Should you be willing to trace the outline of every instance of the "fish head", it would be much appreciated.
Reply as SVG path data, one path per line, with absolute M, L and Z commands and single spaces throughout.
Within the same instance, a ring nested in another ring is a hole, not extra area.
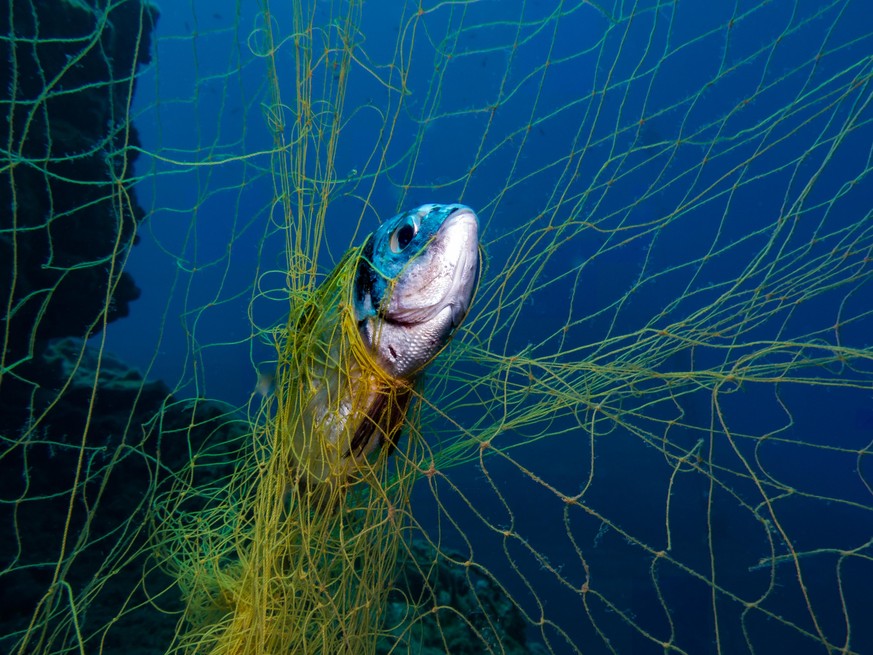
M 462 204 L 427 204 L 400 214 L 385 222 L 367 239 L 359 257 L 354 282 L 353 304 L 360 334 L 371 354 L 387 374 L 400 378 L 411 378 L 427 365 L 448 342 L 468 312 L 479 275 L 478 218 L 473 210 Z

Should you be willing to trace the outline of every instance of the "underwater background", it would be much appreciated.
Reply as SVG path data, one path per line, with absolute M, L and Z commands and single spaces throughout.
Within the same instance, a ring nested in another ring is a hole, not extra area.
M 371 640 L 346 652 L 763 653 L 873 653 L 873 266 L 873 19 L 861 1 L 571 2 L 206 2 L 13 1 L 0 26 L 7 57 L 2 224 L 4 351 L 0 396 L 2 412 L 0 592 L 3 652 L 207 652 L 180 638 L 188 624 L 184 586 L 156 555 L 178 480 L 213 475 L 233 486 L 248 469 L 234 462 L 260 417 L 259 379 L 276 369 L 275 329 L 284 326 L 296 293 L 316 288 L 342 256 L 393 214 L 428 202 L 463 202 L 478 212 L 484 265 L 474 307 L 456 338 L 426 374 L 403 442 L 415 478 L 403 503 L 393 595 L 382 596 Z M 30 52 L 42 74 L 26 69 Z

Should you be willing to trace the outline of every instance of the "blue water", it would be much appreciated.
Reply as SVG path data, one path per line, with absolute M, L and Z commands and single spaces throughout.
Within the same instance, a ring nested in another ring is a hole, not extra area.
M 329 211 L 327 245 L 319 264 L 326 272 L 347 247 L 403 206 L 460 200 L 482 211 L 488 275 L 499 275 L 515 242 L 503 235 L 543 213 L 559 225 L 577 201 L 555 208 L 550 196 L 556 185 L 578 195 L 580 219 L 616 228 L 622 218 L 609 215 L 640 197 L 626 223 L 643 223 L 682 208 L 676 220 L 656 232 L 631 228 L 622 239 L 592 231 L 561 245 L 542 273 L 547 280 L 591 258 L 580 274 L 550 284 L 527 299 L 525 322 L 499 344 L 510 353 L 541 343 L 535 356 L 555 352 L 554 328 L 567 320 L 571 284 L 576 284 L 575 318 L 593 316 L 571 329 L 565 349 L 637 330 L 666 309 L 657 324 L 664 327 L 713 303 L 767 245 L 775 215 L 794 216 L 788 199 L 802 198 L 800 220 L 777 236 L 776 248 L 797 249 L 797 259 L 812 261 L 847 243 L 810 241 L 869 219 L 873 192 L 867 175 L 873 131 L 869 98 L 870 19 L 862 2 L 771 2 L 746 15 L 754 3 L 712 2 L 694 7 L 637 3 L 635 20 L 611 24 L 594 10 L 576 12 L 554 30 L 523 29 L 525 40 L 511 60 L 505 44 L 518 21 L 518 2 L 484 2 L 468 7 L 464 25 L 494 24 L 463 33 L 436 109 L 428 105 L 433 59 L 417 59 L 410 70 L 408 110 L 399 113 L 387 160 L 404 162 L 376 182 L 369 209 L 362 212 L 363 185 L 341 188 Z M 269 349 L 254 341 L 249 309 L 254 279 L 269 296 L 250 304 L 256 326 L 264 329 L 283 317 L 282 239 L 269 231 L 273 187 L 264 156 L 214 167 L 205 162 L 271 150 L 274 142 L 264 121 L 265 64 L 248 50 L 249 34 L 259 23 L 252 7 L 203 0 L 162 6 L 155 63 L 139 80 L 134 110 L 144 147 L 192 166 L 140 158 L 139 202 L 154 208 L 127 267 L 143 290 L 129 317 L 108 330 L 108 348 L 171 384 L 181 379 L 179 395 L 199 394 L 242 405 L 255 389 L 257 365 L 269 359 Z M 856 470 L 871 465 L 848 453 L 773 444 L 742 452 L 760 458 L 770 472 L 803 491 L 858 503 L 858 508 L 798 499 L 780 506 L 780 516 L 797 549 L 856 547 L 873 536 L 869 494 Z M 869 446 L 873 430 L 869 367 L 862 388 L 752 384 L 723 399 L 732 431 L 759 435 L 778 430 L 786 438 L 858 450 Z M 761 531 L 750 515 L 699 476 L 685 476 L 673 499 L 676 559 L 697 570 L 707 570 L 709 531 L 723 564 L 719 576 L 732 591 L 752 598 L 768 580 L 748 573 L 761 556 Z M 585 577 L 552 494 L 497 459 L 455 478 L 462 491 L 494 524 L 510 524 L 579 587 Z M 619 431 L 599 446 L 590 504 L 644 542 L 658 543 L 664 523 L 666 469 L 643 441 Z M 440 499 L 465 529 L 465 535 L 446 533 L 445 540 L 463 550 L 466 542 L 536 619 L 540 610 L 517 571 L 534 579 L 549 616 L 581 643 L 601 643 L 581 615 L 577 594 L 555 583 L 530 551 L 476 526 L 461 499 L 448 492 Z M 658 634 L 664 618 L 650 581 L 649 564 L 612 529 L 600 534 L 597 522 L 573 516 L 570 531 L 587 548 L 592 568 L 618 580 L 612 588 L 639 625 Z M 742 338 L 748 341 L 810 335 L 833 340 L 826 330 L 842 317 L 861 317 L 841 329 L 842 344 L 870 348 L 870 281 L 843 285 L 757 326 Z M 710 587 L 664 565 L 658 579 L 678 625 L 679 643 L 690 652 L 714 652 Z M 364 171 L 383 121 L 376 111 L 381 86 L 355 66 L 345 108 L 362 107 L 346 128 L 335 163 L 338 178 Z M 517 452 L 515 459 L 565 493 L 576 493 L 588 473 L 588 460 L 571 433 Z M 816 614 L 832 641 L 844 632 L 832 556 L 805 570 Z M 367 2 L 360 43 L 372 62 L 387 61 L 404 26 L 382 16 L 394 3 Z M 871 568 L 854 561 L 846 565 L 843 592 L 853 607 L 854 651 L 873 652 L 873 636 L 857 609 L 873 581 Z M 747 625 L 758 652 L 822 652 L 775 622 L 754 618 Z M 408 193 L 399 192 L 419 116 L 465 111 L 429 124 Z M 790 575 L 780 578 L 772 608 L 811 630 Z M 643 652 L 653 647 L 601 607 L 590 612 L 622 638 L 613 645 L 621 652 Z M 712 414 L 708 390 L 679 400 L 687 423 L 707 428 Z M 679 354 L 659 365 L 663 371 L 716 366 L 718 352 Z M 292 47 L 278 52 L 284 103 L 294 106 Z M 570 182 L 560 164 L 581 127 L 578 177 Z M 414 38 L 437 40 L 454 21 L 442 10 Z M 463 184 L 488 124 L 484 150 L 497 149 Z M 742 633 L 722 634 L 722 652 L 746 652 Z M 526 3 L 525 20 L 534 24 L 554 8 L 547 3 Z M 733 492 L 750 504 L 758 502 L 749 481 L 731 479 Z M 632 76 L 634 83 L 610 87 L 600 103 L 585 102 L 589 93 Z M 720 602 L 720 619 L 736 626 L 738 606 Z M 428 489 L 419 489 L 422 522 L 431 521 Z M 722 509 L 710 526 L 705 511 L 710 493 Z M 519 90 L 488 113 L 502 85 Z M 516 131 L 531 121 L 531 97 L 539 91 L 533 126 L 524 137 Z M 634 289 L 619 312 L 596 314 Z M 693 136 L 696 143 L 671 151 L 662 144 Z M 690 449 L 698 436 L 676 432 L 670 436 Z M 515 162 L 512 188 L 495 204 Z M 622 172 L 615 190 L 603 191 L 605 180 Z M 486 485 L 486 475 L 500 483 L 501 499 Z M 676 267 L 713 253 L 704 265 Z M 666 407 L 652 409 L 654 420 L 669 417 Z M 539 67 L 547 55 L 554 64 L 546 76 Z M 848 90 L 857 75 L 865 86 L 853 94 Z M 740 287 L 749 292 L 761 279 L 754 276 Z M 516 161 L 514 147 L 524 139 L 523 157 Z M 815 52 L 826 53 L 820 65 L 810 65 Z M 579 194 L 591 186 L 599 190 L 582 201 Z M 736 139 L 754 128 L 761 137 Z M 853 130 L 840 131 L 854 113 Z

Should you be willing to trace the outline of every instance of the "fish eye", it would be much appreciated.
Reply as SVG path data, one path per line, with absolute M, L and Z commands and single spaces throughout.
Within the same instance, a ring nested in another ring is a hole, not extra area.
M 392 252 L 396 254 L 405 249 L 417 234 L 420 222 L 420 218 L 417 215 L 408 217 L 404 221 L 390 236 L 389 245 Z

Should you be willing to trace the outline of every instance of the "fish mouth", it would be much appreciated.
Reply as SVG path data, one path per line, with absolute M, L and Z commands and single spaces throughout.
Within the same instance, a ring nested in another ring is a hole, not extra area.
M 444 298 L 448 300 L 447 306 L 451 309 L 451 320 L 453 328 L 457 328 L 468 312 L 479 274 L 478 239 L 478 217 L 472 209 L 461 204 L 444 222 L 437 234 L 450 230 L 455 233 L 451 239 L 456 242 L 456 252 L 458 252 L 458 260 L 453 272 L 451 285 Z M 463 231 L 463 241 L 458 237 Z

